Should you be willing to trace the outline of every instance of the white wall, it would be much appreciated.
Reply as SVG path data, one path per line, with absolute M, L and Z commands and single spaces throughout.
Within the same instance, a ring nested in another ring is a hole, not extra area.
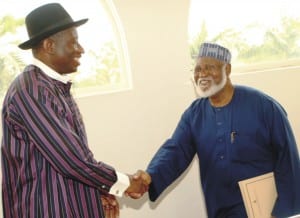
M 187 84 L 190 67 L 187 33 L 188 13 L 189 1 L 177 1 L 167 0 L 163 1 L 157 0 L 114 0 L 115 4 L 123 24 L 127 40 L 133 76 L 133 90 L 126 92 L 87 98 L 78 100 L 84 115 L 91 146 L 98 160 L 103 160 L 110 163 L 122 172 L 132 173 L 139 169 L 145 169 L 152 156 L 158 148 L 172 133 L 183 110 L 189 105 L 193 98 L 193 90 Z M 178 218 L 187 217 L 194 218 L 202 217 L 205 212 L 201 197 L 197 163 L 195 163 L 183 177 L 183 181 L 178 180 L 156 203 L 150 203 L 147 196 L 139 200 L 132 200 L 124 197 L 120 200 L 121 206 L 121 217 L 129 218 L 140 217 L 146 218 L 155 217 L 170 217 Z
M 96 159 L 109 163 L 119 171 L 127 173 L 133 173 L 138 169 L 145 169 L 152 156 L 159 147 L 173 131 L 181 114 L 194 98 L 191 86 L 187 85 L 190 64 L 187 40 L 187 29 L 189 0 L 125 0 L 114 0 L 118 12 L 123 23 L 128 44 L 134 86 L 132 90 L 126 92 L 95 96 L 78 99 L 78 103 L 81 109 L 89 137 L 90 147 L 94 152 Z M 180 218 L 185 217 L 194 218 L 205 217 L 205 210 L 201 195 L 197 160 L 195 159 L 189 170 L 164 193 L 156 203 L 149 203 L 147 195 L 139 200 L 132 200 L 125 197 L 120 200 L 122 218 L 169 218 Z M 271 75 L 267 74 L 237 76 L 233 76 L 233 82 L 251 85 L 262 89 L 282 102 L 288 111 L 299 142 L 300 120 L 296 114 L 300 109 L 296 94 L 300 92 L 291 87 L 299 81 L 299 73 L 288 74 L 283 77 L 279 72 Z

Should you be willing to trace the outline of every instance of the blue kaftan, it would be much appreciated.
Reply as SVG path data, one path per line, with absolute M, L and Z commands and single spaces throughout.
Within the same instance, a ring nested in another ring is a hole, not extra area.
M 281 105 L 270 97 L 252 88 L 240 86 L 235 86 L 234 96 L 228 105 L 217 108 L 212 106 L 207 98 L 195 100 L 184 113 L 172 137 L 165 142 L 154 156 L 147 169 L 153 179 L 149 192 L 150 199 L 153 201 L 189 166 L 196 153 L 199 159 L 201 181 L 207 208 L 208 217 L 213 218 L 229 217 L 244 218 L 246 214 L 238 184 L 238 181 L 274 171 L 278 197 L 272 213 L 277 217 L 286 217 L 300 212 L 300 162 L 296 142 L 285 111 Z

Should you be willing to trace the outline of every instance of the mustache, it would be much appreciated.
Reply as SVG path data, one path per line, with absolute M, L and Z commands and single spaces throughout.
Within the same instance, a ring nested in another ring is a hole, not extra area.
M 207 78 L 199 78 L 197 79 L 199 80 L 195 81 L 195 85 L 200 86 L 200 83 L 203 81 L 207 82 L 205 81 L 211 82 L 214 80 L 210 77 L 205 77 Z

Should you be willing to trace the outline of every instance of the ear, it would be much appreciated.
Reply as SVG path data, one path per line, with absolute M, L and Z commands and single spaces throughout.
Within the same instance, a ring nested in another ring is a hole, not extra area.
M 42 45 L 43 48 L 47 53 L 52 54 L 54 53 L 55 46 L 55 42 L 51 39 L 49 38 L 47 38 L 43 40 Z
M 231 64 L 229 63 L 227 64 L 226 65 L 226 69 L 225 67 L 226 73 L 226 75 L 229 76 L 231 72 Z

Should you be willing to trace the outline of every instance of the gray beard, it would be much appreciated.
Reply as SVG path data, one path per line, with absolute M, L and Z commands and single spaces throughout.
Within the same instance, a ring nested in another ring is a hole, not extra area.
M 199 86 L 200 79 L 199 78 L 196 84 L 194 80 L 194 86 L 197 99 L 198 98 L 206 98 L 214 95 L 220 91 L 222 89 L 223 89 L 227 81 L 226 72 L 225 68 L 226 67 L 222 68 L 222 80 L 219 84 L 215 84 L 214 80 L 213 83 L 211 87 L 207 90 L 203 91 Z

